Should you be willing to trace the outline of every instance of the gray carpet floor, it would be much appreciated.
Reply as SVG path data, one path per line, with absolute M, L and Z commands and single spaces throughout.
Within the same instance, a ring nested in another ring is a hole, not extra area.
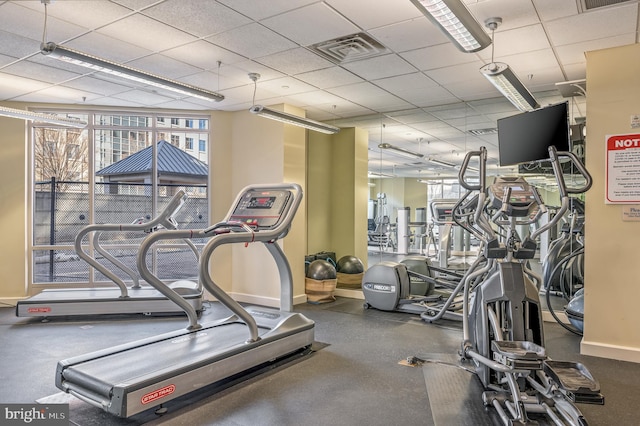
M 214 393 L 202 391 L 167 406 L 168 412 L 163 417 L 147 411 L 130 419 L 118 419 L 60 392 L 54 385 L 54 375 L 57 362 L 62 359 L 184 327 L 186 323 L 185 317 L 158 317 L 60 318 L 44 323 L 33 319 L 15 318 L 13 308 L 0 308 L 0 403 L 64 402 L 70 404 L 70 425 L 114 425 L 137 424 L 164 425 L 218 425 L 241 426 L 272 425 L 390 425 L 491 424 L 492 414 L 481 407 L 477 377 L 455 367 L 461 336 L 460 324 L 453 322 L 426 324 L 413 315 L 364 309 L 361 300 L 338 298 L 335 302 L 319 305 L 297 305 L 295 309 L 316 322 L 314 351 L 310 354 Z M 552 323 L 546 323 L 547 352 L 552 358 L 584 362 L 600 382 L 606 401 L 604 406 L 579 405 L 591 425 L 638 425 L 634 404 L 640 394 L 640 365 L 579 355 L 579 338 Z M 452 393 L 446 378 L 450 368 L 462 381 L 468 376 L 468 387 L 464 392 Z M 203 322 L 227 316 L 226 310 L 213 302 L 203 314 Z M 422 367 L 407 366 L 404 362 L 410 355 L 431 361 Z

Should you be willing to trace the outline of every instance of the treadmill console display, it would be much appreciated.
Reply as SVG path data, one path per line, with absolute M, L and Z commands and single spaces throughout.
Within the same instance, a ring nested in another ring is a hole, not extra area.
M 233 211 L 229 219 L 232 221 L 242 222 L 260 229 L 271 229 L 279 225 L 285 212 L 290 205 L 293 199 L 293 194 L 287 190 L 253 190 L 247 192 L 243 195 Z
M 248 204 L 248 208 L 253 209 L 271 209 L 277 197 L 267 197 L 261 196 L 259 197 L 253 197 L 249 200 Z

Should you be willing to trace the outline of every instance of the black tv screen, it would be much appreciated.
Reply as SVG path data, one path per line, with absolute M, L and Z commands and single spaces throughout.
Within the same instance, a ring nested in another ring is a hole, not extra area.
M 500 166 L 506 166 L 549 159 L 548 147 L 554 145 L 558 151 L 570 151 L 569 117 L 568 112 L 568 101 L 497 120 L 499 151 L 499 160 Z

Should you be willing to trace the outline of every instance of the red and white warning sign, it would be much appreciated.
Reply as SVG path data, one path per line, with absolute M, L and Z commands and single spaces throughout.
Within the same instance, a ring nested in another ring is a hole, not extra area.
M 606 136 L 606 185 L 605 202 L 609 204 L 621 203 L 636 204 L 640 204 L 640 134 L 627 134 L 623 135 L 612 135 Z

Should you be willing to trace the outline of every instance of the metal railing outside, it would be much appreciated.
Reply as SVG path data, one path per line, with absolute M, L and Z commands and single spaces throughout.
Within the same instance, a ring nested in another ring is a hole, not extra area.
M 35 183 L 33 222 L 32 282 L 39 285 L 73 283 L 86 283 L 90 285 L 108 282 L 105 276 L 91 270 L 87 264 L 76 255 L 73 249 L 74 240 L 79 231 L 89 224 L 89 182 L 52 181 Z M 94 196 L 94 223 L 131 223 L 136 220 L 150 220 L 153 216 L 150 184 L 95 183 Z M 208 201 L 206 185 L 184 185 L 158 184 L 157 208 L 160 212 L 177 190 L 183 190 L 190 196 L 176 217 L 180 229 L 197 229 L 206 227 L 208 223 Z M 197 263 L 194 253 L 181 241 L 163 243 L 153 253 L 153 265 L 162 280 L 190 279 L 197 274 Z M 135 270 L 137 247 L 146 236 L 144 232 L 113 232 L 100 236 L 101 245 L 126 265 Z M 128 277 L 115 268 L 109 268 L 126 281 Z M 88 253 L 94 253 L 86 238 L 83 244 Z M 98 261 L 106 261 L 99 254 L 95 253 Z M 203 241 L 193 241 L 197 245 L 201 245 Z

